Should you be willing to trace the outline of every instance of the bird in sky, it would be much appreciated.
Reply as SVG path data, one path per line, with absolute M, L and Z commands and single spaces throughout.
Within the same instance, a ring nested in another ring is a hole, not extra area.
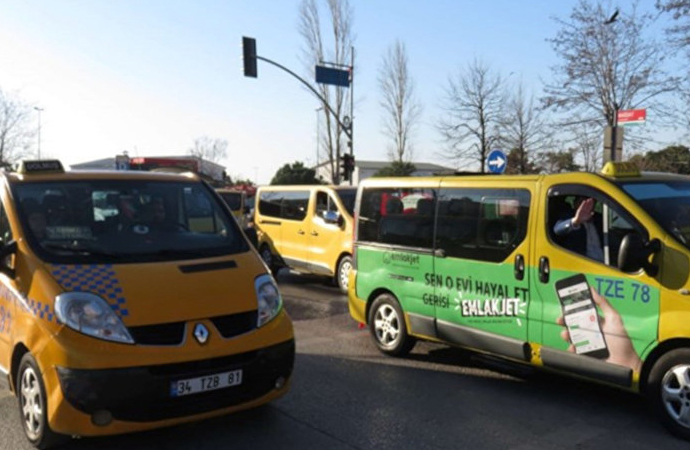
M 619 13 L 619 11 L 620 10 L 616 9 L 609 19 L 603 23 L 606 25 L 610 24 L 616 21 L 616 19 Z

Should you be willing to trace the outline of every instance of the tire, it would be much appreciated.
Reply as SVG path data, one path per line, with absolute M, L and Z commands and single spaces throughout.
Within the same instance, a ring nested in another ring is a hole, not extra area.
M 39 449 L 45 449 L 61 441 L 61 436 L 55 433 L 50 429 L 47 417 L 48 410 L 46 393 L 41 373 L 35 360 L 30 353 L 26 353 L 21 359 L 17 376 L 17 393 L 19 413 L 26 436 L 32 445 Z
M 673 350 L 663 355 L 654 365 L 649 375 L 646 393 L 653 410 L 671 433 L 683 439 L 690 440 L 690 349 L 686 348 Z
M 348 290 L 348 280 L 349 274 L 352 268 L 352 259 L 350 255 L 345 255 L 340 259 L 335 276 L 335 280 L 336 284 L 342 293 L 347 294 Z
M 263 261 L 265 262 L 272 274 L 277 275 L 279 268 L 275 261 L 276 259 L 273 254 L 272 254 L 268 245 L 264 244 L 260 250 L 260 255 Z
M 409 353 L 416 343 L 416 339 L 408 334 L 404 317 L 402 310 L 398 302 L 392 294 L 381 294 L 374 300 L 369 313 L 369 329 L 376 344 L 380 351 L 388 355 L 395 356 L 403 356 Z

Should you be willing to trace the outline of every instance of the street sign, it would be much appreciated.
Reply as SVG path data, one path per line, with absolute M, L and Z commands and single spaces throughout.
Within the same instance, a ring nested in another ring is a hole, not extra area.
M 646 109 L 636 109 L 634 110 L 624 110 L 618 111 L 617 116 L 617 125 L 625 126 L 626 125 L 631 125 L 644 124 L 646 120 Z
M 507 158 L 503 151 L 499 149 L 496 149 L 491 151 L 487 159 L 487 161 L 489 172 L 496 174 L 500 174 L 504 172 L 506 168 Z
M 321 66 L 315 66 L 316 78 L 316 82 L 319 83 L 328 84 L 345 87 L 349 87 L 350 83 L 350 71 Z

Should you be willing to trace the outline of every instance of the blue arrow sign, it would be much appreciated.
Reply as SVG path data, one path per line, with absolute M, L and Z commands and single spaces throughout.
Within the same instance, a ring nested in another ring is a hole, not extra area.
M 487 161 L 489 172 L 496 174 L 500 174 L 504 172 L 506 168 L 507 158 L 503 151 L 499 149 L 496 149 L 491 151 L 487 159 Z

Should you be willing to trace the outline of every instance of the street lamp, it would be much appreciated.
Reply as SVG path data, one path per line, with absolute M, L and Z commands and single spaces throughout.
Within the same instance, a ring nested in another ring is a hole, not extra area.
M 34 110 L 36 110 L 38 114 L 38 144 L 37 159 L 41 159 L 41 112 L 45 109 L 36 106 L 35 105 Z

